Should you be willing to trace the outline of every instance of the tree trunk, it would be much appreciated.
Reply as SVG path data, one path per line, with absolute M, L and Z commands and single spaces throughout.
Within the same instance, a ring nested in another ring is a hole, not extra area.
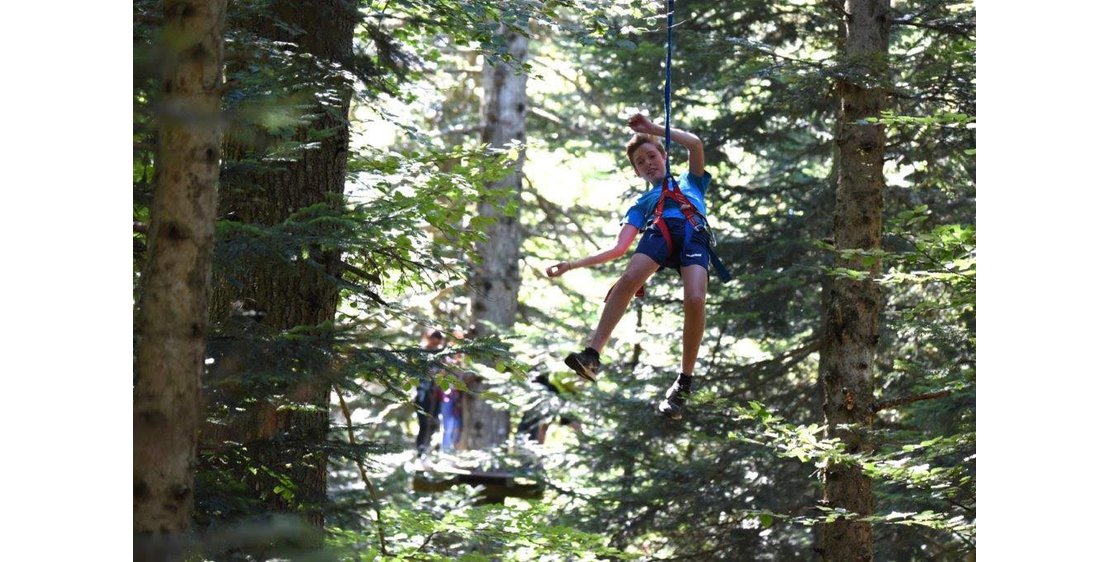
M 283 497 L 273 491 L 278 482 L 261 472 L 241 475 L 272 511 L 296 512 L 317 528 L 324 524 L 322 507 L 326 499 L 327 467 L 326 441 L 329 425 L 329 387 L 326 377 L 326 327 L 318 334 L 325 342 L 316 349 L 315 359 L 303 357 L 304 349 L 266 350 L 264 362 L 292 378 L 273 393 L 281 398 L 240 405 L 246 413 L 233 422 L 234 432 L 251 445 L 256 462 L 286 474 L 296 486 L 293 496 Z M 220 201 L 220 214 L 234 213 L 242 222 L 270 226 L 283 222 L 295 211 L 321 203 L 340 205 L 345 183 L 349 135 L 347 117 L 352 91 L 350 85 L 337 77 L 314 76 L 336 92 L 336 99 L 326 106 L 318 102 L 311 106 L 312 123 L 298 128 L 293 140 L 316 145 L 303 151 L 295 161 L 268 164 L 262 171 L 248 167 L 225 173 L 225 192 Z M 211 304 L 212 315 L 228 319 L 244 303 L 261 312 L 261 328 L 273 334 L 301 326 L 325 326 L 334 320 L 340 292 L 333 279 L 340 275 L 341 259 L 337 252 L 310 248 L 307 253 L 280 264 L 249 264 L 230 273 L 236 281 L 218 283 Z M 359 16 L 354 4 L 345 0 L 320 0 L 306 3 L 283 0 L 273 5 L 273 17 L 250 20 L 249 29 L 270 40 L 293 42 L 297 51 L 314 55 L 325 69 L 332 63 L 347 63 L 352 53 L 354 28 Z M 239 138 L 253 138 L 254 144 L 228 142 L 229 159 L 257 158 L 256 151 L 277 140 L 257 131 Z M 267 368 L 254 361 L 246 367 L 258 372 Z M 296 408 L 278 408 L 282 403 L 296 403 Z M 313 95 L 323 86 L 313 85 Z
M 836 147 L 838 174 L 833 228 L 836 251 L 854 250 L 874 251 L 879 249 L 882 224 L 883 159 L 886 135 L 881 125 L 861 124 L 862 119 L 879 116 L 886 96 L 880 84 L 885 83 L 889 29 L 889 0 L 848 0 L 845 5 L 847 12 L 845 58 L 850 66 L 850 77 L 840 81 L 841 102 Z M 872 422 L 874 361 L 878 347 L 881 294 L 875 279 L 881 269 L 878 261 L 837 255 L 836 266 L 867 274 L 861 281 L 838 275 L 829 281 L 824 299 L 826 308 L 820 371 L 824 394 L 824 412 L 831 436 L 841 438 L 850 453 L 868 453 L 875 448 L 867 434 Z M 829 508 L 842 508 L 862 517 L 873 514 L 872 483 L 857 463 L 829 465 L 824 474 L 824 501 Z M 824 527 L 822 553 L 827 561 L 869 561 L 874 558 L 871 524 L 840 518 Z
M 208 325 L 207 300 L 209 295 L 221 137 L 219 107 L 226 0 L 166 2 L 164 10 L 163 77 L 158 115 L 160 119 L 154 196 L 149 233 L 149 259 L 144 269 L 137 321 L 139 337 L 136 345 L 133 420 L 133 528 L 138 540 L 136 552 L 158 547 L 159 539 L 169 539 L 186 531 L 191 521 L 197 437 L 201 416 L 200 384 L 204 366 L 205 340 Z M 154 555 L 159 558 L 180 558 L 179 553 Z
M 471 319 L 479 337 L 488 334 L 487 323 L 507 331 L 513 326 L 517 312 L 517 299 L 521 281 L 519 266 L 522 230 L 515 211 L 520 205 L 524 154 L 521 150 L 511 173 L 492 187 L 507 192 L 479 202 L 479 215 L 497 219 L 486 231 L 489 240 L 479 246 L 480 263 L 476 264 L 470 279 L 472 308 Z M 506 64 L 493 62 L 487 58 L 483 70 L 482 141 L 495 148 L 506 147 L 513 141 L 525 143 L 525 118 L 527 113 L 526 74 Z M 469 449 L 485 449 L 501 444 L 508 438 L 510 426 L 508 412 L 493 409 L 489 404 L 470 395 L 463 402 L 463 427 L 460 433 L 459 447 Z M 528 36 L 504 31 L 511 56 L 522 63 L 527 55 Z M 471 386 L 476 392 L 485 389 L 483 382 Z

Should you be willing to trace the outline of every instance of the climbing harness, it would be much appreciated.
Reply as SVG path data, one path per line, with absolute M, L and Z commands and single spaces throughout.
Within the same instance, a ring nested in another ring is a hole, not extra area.
M 708 248 L 710 260 L 716 273 L 721 281 L 726 283 L 731 280 L 732 276 L 713 249 L 716 245 L 716 240 L 709 226 L 708 221 L 685 196 L 673 177 L 668 176 L 655 209 L 653 220 L 648 223 L 644 230 L 655 227 L 663 237 L 670 256 L 674 251 L 674 244 L 668 227 L 663 217 L 664 202 L 669 198 L 676 203 L 685 217 L 685 239 L 690 240 L 695 233 L 705 231 L 709 241 Z

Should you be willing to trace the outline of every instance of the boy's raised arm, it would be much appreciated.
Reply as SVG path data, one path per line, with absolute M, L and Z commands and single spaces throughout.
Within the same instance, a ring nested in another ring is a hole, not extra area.
M 687 148 L 689 153 L 689 171 L 692 176 L 701 177 L 704 173 L 705 159 L 702 141 L 694 134 L 671 126 L 671 138 L 677 143 Z M 664 137 L 666 132 L 663 126 L 656 124 L 640 113 L 638 113 L 628 120 L 628 125 L 634 132 L 649 134 L 660 137 Z

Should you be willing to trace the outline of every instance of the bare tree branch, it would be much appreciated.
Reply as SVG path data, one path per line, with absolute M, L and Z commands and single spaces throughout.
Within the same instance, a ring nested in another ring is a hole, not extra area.
M 361 458 L 356 458 L 355 462 L 360 474 L 360 476 L 371 498 L 373 509 L 375 513 L 375 520 L 381 551 L 383 556 L 389 556 L 385 539 L 384 526 L 380 506 L 380 500 L 376 489 L 370 480 Z M 344 398 L 339 388 L 334 386 L 334 390 L 338 398 L 342 413 L 345 419 L 348 439 L 351 445 L 355 445 L 356 441 L 353 430 L 353 425 L 350 411 Z

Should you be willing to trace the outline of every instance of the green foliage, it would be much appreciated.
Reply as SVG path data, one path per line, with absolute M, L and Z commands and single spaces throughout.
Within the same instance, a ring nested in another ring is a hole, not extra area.
M 510 560 L 514 561 L 631 559 L 628 555 L 606 546 L 604 537 L 579 531 L 573 528 L 549 524 L 550 509 L 539 502 L 531 501 L 508 505 L 489 505 L 448 509 L 434 508 L 430 511 L 391 509 L 383 513 L 383 518 L 389 522 L 392 530 L 386 553 L 382 553 L 379 546 L 365 536 L 336 529 L 332 541 L 337 550 L 350 550 L 353 556 L 363 556 L 379 560 L 413 560 L 430 561 L 469 560 Z

